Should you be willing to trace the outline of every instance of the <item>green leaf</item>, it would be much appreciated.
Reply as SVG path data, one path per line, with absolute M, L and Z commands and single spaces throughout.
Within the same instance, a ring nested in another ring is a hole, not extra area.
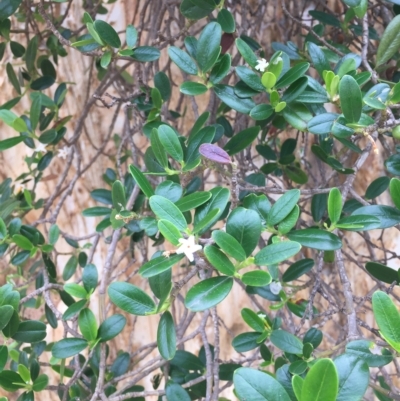
M 385 166 L 389 173 L 394 174 L 392 175 L 400 176 L 400 156 L 399 154 L 395 154 L 386 159 L 385 162 Z
M 100 60 L 100 65 L 103 69 L 107 69 L 107 68 L 110 63 L 112 58 L 112 54 L 111 51 L 105 51 Z
M 113 282 L 108 288 L 108 294 L 112 302 L 116 305 L 121 309 L 131 314 L 136 315 L 142 316 L 153 313 L 155 311 L 156 307 L 152 298 L 147 295 L 144 291 L 137 287 L 129 283 L 121 282 Z
M 136 29 L 133 25 L 129 24 L 126 29 L 126 40 L 127 46 L 129 49 L 133 49 L 135 47 L 137 40 L 138 34 Z
M 219 60 L 214 66 L 210 73 L 209 77 L 209 81 L 214 84 L 216 84 L 223 80 L 229 72 L 229 71 L 231 67 L 231 58 L 230 54 L 226 53 L 226 54 L 222 55 Z
M 301 400 L 301 394 L 304 382 L 304 379 L 301 377 L 297 375 L 293 375 L 292 378 L 292 387 L 295 394 L 297 400 Z
M 242 39 L 238 37 L 235 41 L 235 42 L 240 54 L 241 54 L 244 59 L 251 67 L 255 68 L 257 64 L 258 60 L 257 56 L 255 54 L 248 44 Z
M 79 314 L 78 321 L 79 328 L 83 336 L 88 342 L 93 341 L 97 338 L 98 328 L 96 319 L 94 313 L 88 308 L 83 308 Z
M 252 310 L 247 308 L 243 308 L 241 311 L 241 315 L 243 319 L 249 326 L 251 328 L 255 331 L 261 333 L 265 330 L 265 321 L 256 313 Z
M 285 272 L 282 277 L 283 282 L 288 282 L 296 280 L 306 273 L 311 270 L 314 265 L 314 260 L 312 259 L 307 259 L 307 258 L 298 261 L 292 264 Z
M 257 137 L 260 130 L 260 126 L 254 126 L 256 127 L 251 127 L 244 130 L 240 132 L 234 136 L 228 141 L 224 147 L 224 150 L 231 156 L 247 148 Z
M 173 129 L 167 125 L 162 125 L 158 127 L 158 135 L 159 139 L 165 150 L 173 158 L 179 162 L 183 162 L 183 151 L 177 135 Z
M 194 209 L 208 201 L 211 197 L 213 195 L 209 192 L 201 191 L 199 191 L 186 196 L 178 200 L 175 204 L 179 209 L 181 212 L 185 212 Z
M 263 401 L 291 401 L 290 397 L 280 383 L 270 375 L 259 370 L 248 368 L 240 368 L 235 371 L 233 379 L 236 394 L 240 400 Z
M 153 195 L 150 199 L 149 203 L 152 210 L 156 215 L 160 219 L 164 219 L 169 221 L 175 225 L 175 227 L 181 231 L 185 231 L 187 227 L 187 223 L 185 218 L 180 210 L 172 202 L 165 198 L 161 196 L 157 195 Z
M 4 20 L 14 14 L 22 2 L 22 0 L 3 0 L 0 4 L 0 21 Z
M 84 288 L 78 284 L 74 283 L 69 283 L 64 285 L 64 290 L 69 294 L 74 297 L 79 298 L 86 299 L 88 294 Z
M 379 219 L 381 223 L 377 226 L 375 223 L 372 228 L 388 228 L 396 225 L 400 223 L 400 211 L 392 207 L 383 205 L 371 205 L 369 206 L 363 206 L 355 210 L 352 214 L 352 216 L 365 215 L 373 216 Z M 369 226 L 365 226 L 364 229 L 368 227 Z
M 400 314 L 397 308 L 389 296 L 384 291 L 376 291 L 372 297 L 372 305 L 375 319 L 382 335 L 389 345 L 398 352 L 400 352 Z
M 229 216 L 226 225 L 226 232 L 235 238 L 242 246 L 247 256 L 251 254 L 258 244 L 261 233 L 261 220 L 257 212 L 253 210 L 245 209 L 241 207 L 237 207 Z
M 224 300 L 229 293 L 233 285 L 233 279 L 225 276 L 213 277 L 202 281 L 193 286 L 188 292 L 185 299 L 185 306 L 193 312 L 197 312 L 206 310 L 215 306 Z
M 71 304 L 69 306 L 65 312 L 64 313 L 62 317 L 63 320 L 69 320 L 75 318 L 75 316 L 79 314 L 82 309 L 87 306 L 87 301 L 88 300 L 85 299 L 78 301 Z M 65 293 L 64 297 L 70 295 L 65 292 Z M 73 299 L 72 297 L 69 299 Z
M 146 278 L 154 276 L 159 274 L 169 269 L 174 265 L 180 261 L 184 256 L 183 254 L 176 254 L 170 257 L 166 257 L 162 256 L 152 259 L 144 264 L 139 270 L 139 274 Z
M 232 14 L 226 9 L 221 9 L 218 14 L 217 21 L 220 25 L 223 31 L 227 33 L 232 33 L 236 31 L 235 21 Z
M 311 133 L 319 135 L 323 135 L 328 134 L 332 131 L 332 127 L 334 123 L 338 117 L 338 114 L 334 113 L 323 113 L 316 116 L 309 121 L 308 120 L 307 128 Z
M 172 61 L 183 71 L 190 75 L 196 75 L 198 74 L 198 70 L 196 64 L 188 54 L 177 47 L 171 46 L 168 49 L 168 54 Z
M 356 80 L 352 76 L 346 75 L 341 79 L 339 86 L 339 94 L 342 112 L 348 123 L 357 123 L 360 119 L 362 111 L 362 96 L 360 88 Z
M 161 95 L 163 101 L 168 101 L 171 95 L 171 86 L 170 81 L 168 77 L 164 72 L 160 71 L 154 75 L 154 82 L 155 86 L 159 91 Z
M 176 351 L 176 332 L 173 318 L 170 312 L 165 311 L 162 316 L 159 323 L 157 333 L 157 345 L 160 353 L 162 357 L 166 360 L 170 360 L 174 358 Z
M 351 7 L 355 7 L 359 6 L 361 0 L 343 0 L 343 1 L 347 6 Z
M 270 340 L 275 346 L 283 351 L 291 354 L 302 355 L 303 351 L 303 345 L 302 341 L 292 334 L 286 331 L 282 330 L 275 330 L 271 333 Z
M 208 91 L 208 87 L 205 85 L 201 83 L 195 82 L 185 82 L 180 85 L 180 92 L 187 95 L 194 96 L 200 95 L 205 93 Z
M 293 209 L 297 203 L 300 197 L 300 191 L 297 189 L 293 189 L 288 191 L 278 199 L 272 207 L 268 214 L 267 223 L 269 226 L 273 226 L 285 219 Z
M 246 255 L 242 245 L 238 242 L 236 238 L 229 234 L 220 230 L 216 230 L 212 232 L 212 237 L 218 246 L 227 254 L 235 259 L 240 262 L 244 261 L 246 259 Z
M 260 346 L 258 340 L 260 336 L 260 332 L 247 332 L 249 333 L 244 333 L 240 334 L 233 339 L 232 344 L 233 347 L 236 352 L 246 352 L 254 349 Z
M 316 69 L 321 77 L 323 76 L 323 71 L 329 71 L 331 70 L 330 65 L 324 53 L 319 46 L 314 43 L 310 42 L 307 43 L 308 52 L 315 69 Z
M 27 250 L 31 250 L 33 247 L 33 245 L 29 239 L 24 236 L 19 234 L 14 234 L 16 235 L 13 235 L 12 239 L 15 244 L 22 249 Z
M 300 251 L 301 247 L 300 243 L 289 241 L 284 241 L 274 244 L 268 245 L 259 251 L 255 256 L 254 263 L 259 266 L 269 266 L 277 264 L 282 262 L 288 259 L 296 254 Z
M 356 216 L 348 216 L 341 219 L 335 224 L 337 228 L 349 231 L 365 231 L 380 227 L 380 221 L 377 217 L 370 215 L 358 215 Z
M 111 25 L 106 22 L 102 20 L 96 20 L 94 23 L 94 27 L 96 31 L 102 40 L 104 42 L 110 46 L 116 48 L 120 48 L 121 46 L 121 41 L 117 33 Z
M 245 272 L 241 278 L 241 280 L 245 285 L 255 287 L 263 287 L 271 283 L 272 278 L 270 274 L 268 272 L 261 270 L 253 270 L 255 271 Z
M 252 108 L 250 112 L 250 117 L 251 117 L 255 120 L 265 120 L 267 119 L 273 114 L 274 110 L 271 105 L 265 104 L 259 104 Z
M 363 340 L 356 340 L 351 342 L 346 345 L 346 354 L 353 355 L 357 357 L 361 360 L 366 362 L 369 367 L 380 367 L 390 363 L 393 359 L 393 355 L 386 350 L 385 354 L 374 354 L 369 350 L 376 345 L 371 341 Z
M 368 365 L 365 360 L 360 360 L 357 356 L 353 355 L 343 354 L 336 358 L 334 361 L 339 377 L 339 391 L 337 395 L 336 401 L 360 400 L 364 395 L 368 387 L 370 374 L 369 373 Z
M 203 72 L 209 71 L 216 62 L 220 53 L 221 49 L 220 45 L 222 32 L 221 27 L 217 22 L 211 22 L 204 28 L 198 40 L 196 58 L 198 64 L 200 68 Z
M 168 159 L 164 148 L 159 138 L 158 132 L 157 129 L 153 128 L 151 132 L 150 139 L 151 145 L 154 155 L 159 163 L 160 163 L 162 167 L 166 168 L 169 166 L 168 163 Z
M 251 110 L 255 107 L 255 102 L 251 99 L 245 98 L 241 98 L 236 95 L 233 87 L 226 85 L 217 84 L 213 88 L 216 95 L 228 106 L 235 110 L 245 114 L 249 114 Z
M 204 232 L 213 225 L 221 214 L 221 210 L 217 208 L 212 210 L 202 219 L 197 222 L 195 222 L 193 232 L 195 234 L 203 233 Z
M 287 103 L 291 103 L 296 101 L 300 101 L 298 99 L 300 95 L 304 92 L 307 87 L 309 83 L 307 77 L 301 77 L 290 85 L 286 90 L 281 99 Z
M 6 65 L 6 69 L 7 75 L 12 85 L 19 95 L 21 95 L 21 88 L 18 79 L 12 66 L 11 63 L 7 63 Z
M 368 199 L 373 199 L 377 197 L 383 193 L 388 188 L 391 181 L 389 177 L 385 176 L 381 176 L 383 177 L 379 177 L 372 182 L 368 187 L 365 194 L 365 198 Z
M 400 209 L 400 180 L 396 178 L 392 178 L 390 181 L 390 187 L 389 185 L 390 190 L 390 194 L 393 201 L 397 209 Z
M 265 89 L 262 83 L 258 74 L 257 74 L 252 70 L 244 66 L 237 66 L 235 69 L 236 73 L 241 80 L 248 86 L 254 90 L 260 92 L 265 92 Z
M 189 137 L 185 158 L 186 165 L 190 167 L 194 163 L 199 160 L 200 156 L 199 149 L 202 144 L 207 143 L 211 143 L 214 137 L 216 132 L 215 127 L 209 126 L 210 127 L 205 127 L 193 133 L 193 129 Z
M 6 391 L 10 392 L 14 392 L 25 387 L 24 381 L 20 375 L 14 371 L 10 370 L 5 370 L 1 372 L 0 373 L 0 387 Z M 2 3 L 0 3 L 0 14 L 2 11 Z M 6 0 L 6 4 L 8 1 Z
M 154 195 L 154 191 L 149 182 L 142 172 L 135 166 L 130 164 L 129 168 L 130 172 L 135 180 L 137 184 L 145 195 L 149 198 Z
M 94 207 L 88 208 L 82 211 L 82 215 L 85 217 L 93 217 L 104 216 L 108 216 L 110 215 L 112 211 L 110 208 L 104 207 L 99 207 L 98 206 Z
M 125 189 L 121 181 L 117 180 L 113 183 L 112 190 L 112 194 L 113 208 L 117 210 L 119 212 L 123 210 L 125 210 L 126 202 Z
M 340 249 L 342 247 L 342 243 L 339 237 L 329 232 L 318 229 L 312 228 L 297 230 L 290 232 L 286 235 L 291 241 L 295 241 L 306 247 L 319 250 L 327 251 Z
M 55 358 L 63 359 L 71 357 L 78 354 L 85 349 L 89 345 L 85 339 L 77 338 L 66 338 L 59 341 L 53 345 L 52 350 L 52 356 Z
M 154 47 L 150 46 L 139 46 L 134 49 L 132 54 L 131 57 L 136 60 L 140 62 L 149 62 L 154 61 L 159 59 L 160 55 L 160 50 Z
M 0 151 L 6 150 L 11 148 L 15 146 L 24 140 L 24 137 L 22 136 L 18 136 L 20 137 L 16 137 L 10 138 L 0 141 Z
M 379 43 L 376 59 L 376 65 L 377 67 L 384 64 L 392 58 L 400 48 L 400 15 L 395 16 L 386 28 Z
M 43 390 L 47 387 L 49 381 L 49 377 L 45 374 L 41 374 L 34 380 L 32 389 L 36 392 L 39 392 Z
M 26 320 L 19 324 L 17 332 L 13 334 L 12 338 L 17 341 L 21 342 L 30 343 L 36 343 L 42 341 L 46 338 L 46 326 L 43 322 L 34 320 Z
M 167 401 L 191 401 L 190 395 L 188 393 L 182 386 L 177 383 L 172 381 L 168 381 L 165 388 L 166 392 L 166 397 Z
M 126 324 L 126 318 L 119 314 L 115 314 L 102 322 L 98 330 L 98 334 L 97 336 L 100 340 L 100 342 L 106 342 L 112 339 L 118 335 L 124 328 Z
M 174 245 L 177 246 L 180 244 L 178 240 L 182 238 L 182 235 L 178 229 L 176 228 L 174 224 L 167 220 L 159 220 L 158 223 L 158 228 L 162 235 L 170 242 Z
M 276 84 L 274 88 L 279 89 L 288 86 L 294 82 L 301 77 L 305 75 L 305 72 L 309 69 L 310 65 L 311 64 L 306 62 L 302 62 L 297 64 L 286 72 L 283 76 L 282 75 Z
M 95 289 L 97 285 L 98 279 L 98 274 L 96 266 L 92 264 L 89 264 L 84 267 L 82 277 L 83 285 L 86 291 L 89 293 Z
M 76 256 L 74 255 L 72 255 L 67 262 L 64 268 L 63 273 L 63 277 L 64 281 L 66 281 L 70 279 L 72 277 L 76 270 L 78 264 L 78 260 Z
M 318 360 L 310 369 L 305 379 L 302 390 L 301 401 L 336 401 L 336 397 L 338 393 L 338 374 L 335 365 L 330 359 L 323 358 Z
M 275 86 L 277 79 L 275 75 L 271 72 L 266 71 L 262 76 L 261 81 L 261 82 L 264 87 L 269 90 L 273 88 Z
M 14 308 L 10 305 L 4 305 L 0 307 L 0 330 L 2 330 L 6 327 L 10 320 L 14 312 Z
M 213 267 L 215 267 L 219 272 L 228 276 L 234 276 L 235 272 L 236 272 L 235 267 L 226 255 L 220 250 L 214 246 L 208 245 L 204 248 L 204 253 L 206 257 Z
M 328 214 L 332 224 L 335 224 L 340 218 L 342 210 L 342 196 L 340 190 L 336 188 L 332 188 L 329 193 L 328 202 Z

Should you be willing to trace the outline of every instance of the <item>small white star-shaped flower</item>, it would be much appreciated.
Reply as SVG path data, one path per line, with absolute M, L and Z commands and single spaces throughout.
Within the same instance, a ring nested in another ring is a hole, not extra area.
M 269 63 L 265 60 L 267 59 L 262 58 L 259 60 L 257 60 L 257 64 L 255 68 L 257 70 L 261 72 L 264 72 L 267 68 L 269 65 Z
M 270 290 L 272 294 L 278 295 L 280 292 L 282 288 L 282 286 L 280 282 L 272 282 L 270 285 Z
M 34 152 L 41 153 L 41 152 L 45 152 L 47 151 L 46 149 L 46 145 L 42 143 L 39 143 L 34 150 Z
M 59 154 L 58 152 L 58 157 L 65 159 L 67 158 L 70 152 L 70 148 L 66 146 L 62 147 L 64 148 L 58 149 Z
M 181 254 L 184 253 L 191 263 L 192 261 L 193 263 L 194 258 L 193 254 L 198 251 L 202 249 L 202 245 L 195 244 L 195 237 L 192 235 L 187 238 L 188 239 L 181 238 L 180 237 L 179 242 L 181 245 L 176 251 L 177 254 Z

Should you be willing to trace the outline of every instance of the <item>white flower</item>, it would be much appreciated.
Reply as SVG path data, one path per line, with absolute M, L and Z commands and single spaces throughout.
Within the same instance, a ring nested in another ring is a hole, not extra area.
M 257 64 L 255 68 L 255 69 L 261 71 L 259 72 L 263 72 L 265 71 L 269 64 L 263 57 L 262 59 L 258 60 L 257 59 Z
M 39 143 L 34 150 L 34 152 L 40 153 L 42 152 L 46 152 L 46 145 L 42 143 Z
M 66 146 L 62 147 L 64 148 L 58 149 L 59 154 L 58 152 L 58 157 L 65 159 L 67 158 L 70 152 L 70 148 Z
M 45 116 L 49 115 L 49 114 L 53 111 L 49 109 L 45 109 L 43 112 L 44 117 Z
M 195 244 L 195 237 L 192 235 L 188 237 L 188 239 L 181 238 L 180 237 L 179 242 L 181 245 L 176 251 L 177 254 L 181 254 L 184 253 L 191 263 L 192 261 L 193 263 L 194 258 L 193 254 L 198 251 L 202 249 L 202 245 Z
M 280 292 L 282 288 L 282 286 L 280 282 L 272 282 L 270 285 L 270 290 L 272 294 L 278 295 Z

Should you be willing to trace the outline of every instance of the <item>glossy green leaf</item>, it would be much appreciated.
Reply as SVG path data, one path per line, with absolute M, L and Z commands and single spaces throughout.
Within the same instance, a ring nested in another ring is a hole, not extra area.
M 265 324 L 264 319 L 263 319 L 256 313 L 252 310 L 247 308 L 243 308 L 241 311 L 241 315 L 243 319 L 249 326 L 251 328 L 257 332 L 262 333 L 265 329 Z
M 204 218 L 195 222 L 193 232 L 195 234 L 203 233 L 204 232 L 213 225 L 221 214 L 221 210 L 217 208 L 212 210 L 204 217 Z
M 265 104 L 259 104 L 252 108 L 250 112 L 250 117 L 251 117 L 255 120 L 265 120 L 267 119 L 273 114 L 274 110 L 271 105 Z
M 392 207 L 383 205 L 372 205 L 368 206 L 363 206 L 355 210 L 352 214 L 352 216 L 365 215 L 374 216 L 380 220 L 380 223 L 377 227 L 375 223 L 372 228 L 388 228 L 396 225 L 400 223 L 400 211 Z M 368 226 L 365 226 L 366 229 Z
M 208 91 L 208 87 L 205 85 L 201 83 L 195 82 L 185 82 L 180 85 L 180 92 L 187 95 L 194 96 L 200 95 L 205 93 Z
M 273 226 L 281 222 L 284 218 L 288 216 L 293 209 L 297 203 L 300 197 L 300 191 L 296 189 L 288 191 L 278 199 L 272 207 L 268 215 L 267 223 L 269 226 Z
M 270 341 L 278 348 L 285 352 L 293 354 L 302 355 L 303 349 L 303 345 L 302 341 L 292 334 L 286 331 L 282 330 L 274 330 L 271 334 Z
M 34 320 L 26 320 L 19 324 L 17 332 L 13 334 L 12 338 L 17 341 L 29 343 L 36 343 L 41 341 L 45 339 L 47 334 L 46 333 L 46 326 L 43 322 Z
M 309 131 L 310 132 L 314 134 L 321 135 L 329 134 L 331 132 L 334 121 L 338 118 L 338 115 L 334 113 L 325 113 L 317 115 L 308 122 L 307 127 Z
M 10 305 L 4 305 L 0 307 L 0 330 L 2 330 L 6 327 L 10 320 L 14 312 L 14 308 Z
M 261 233 L 261 220 L 257 212 L 253 210 L 245 209 L 241 207 L 237 207 L 229 216 L 226 225 L 226 232 L 235 238 L 242 246 L 247 256 L 251 254 L 258 244 Z
M 237 394 L 240 400 L 263 401 L 290 401 L 290 397 L 280 383 L 270 375 L 261 371 L 249 368 L 240 368 L 235 371 L 233 380 L 236 394 Z
M 165 311 L 162 316 L 159 323 L 157 333 L 157 345 L 160 353 L 162 357 L 166 360 L 170 360 L 174 358 L 176 351 L 176 332 L 173 318 L 170 312 Z
M 238 261 L 242 262 L 246 259 L 246 255 L 244 250 L 240 243 L 238 242 L 236 238 L 229 234 L 220 230 L 216 230 L 212 232 L 212 237 L 216 243 L 224 252 Z
M 310 369 L 305 379 L 302 390 L 301 401 L 335 401 L 338 393 L 338 387 L 339 383 L 337 370 L 332 360 L 323 358 L 318 360 Z
M 13 14 L 18 8 L 22 2 L 22 0 L 3 0 L 0 5 L 0 21 L 1 21 L 7 18 Z
M 362 111 L 362 96 L 360 88 L 356 80 L 352 77 L 346 74 L 341 80 L 339 86 L 339 93 L 342 112 L 348 123 L 357 123 L 360 119 Z
M 297 230 L 290 232 L 286 235 L 291 241 L 297 242 L 306 247 L 319 250 L 327 251 L 340 249 L 342 247 L 342 243 L 339 237 L 329 232 L 323 230 L 312 228 Z
M 188 393 L 182 386 L 177 383 L 172 381 L 168 381 L 166 387 L 166 397 L 167 401 L 191 401 L 190 395 Z
M 17 372 L 10 370 L 3 370 L 0 374 L 0 387 L 6 391 L 10 392 L 14 392 L 25 387 L 25 384 L 22 378 Z M 1 6 L 3 5 L 0 5 L 0 12 L 2 11 Z
M 337 222 L 336 225 L 337 228 L 349 231 L 365 231 L 380 227 L 380 221 L 377 217 L 370 215 L 358 215 L 356 216 L 350 216 L 344 217 Z
M 208 201 L 211 197 L 212 195 L 210 192 L 200 191 L 186 196 L 178 200 L 175 204 L 181 212 L 185 212 L 194 209 Z
M 386 28 L 379 43 L 376 59 L 376 65 L 379 66 L 384 64 L 392 58 L 400 48 L 400 16 L 398 15 L 391 20 L 389 24 Z
M 100 342 L 105 342 L 110 340 L 117 336 L 124 328 L 126 324 L 126 318 L 120 314 L 116 314 L 103 321 L 99 327 L 97 336 L 100 340 Z
M 235 41 L 237 47 L 240 53 L 244 59 L 251 67 L 255 68 L 255 67 L 258 63 L 258 58 L 250 47 L 243 39 L 239 38 L 238 37 Z
M 221 9 L 218 14 L 217 21 L 220 25 L 223 31 L 227 33 L 231 33 L 235 32 L 236 28 L 235 21 L 233 15 L 226 9 Z
M 98 328 L 97 327 L 97 322 L 94 313 L 88 308 L 83 308 L 79 314 L 78 321 L 79 328 L 84 338 L 88 341 L 94 341 L 97 337 Z
M 259 92 L 263 92 L 266 90 L 265 89 L 258 74 L 256 73 L 252 70 L 251 69 L 244 66 L 237 66 L 235 69 L 236 73 L 241 80 L 248 86 L 254 90 Z
M 106 22 L 102 20 L 97 20 L 94 22 L 94 26 L 97 32 L 100 37 L 104 42 L 112 47 L 116 48 L 120 48 L 121 46 L 121 42 L 119 37 L 117 33 L 113 27 L 109 24 Z
M 400 314 L 396 306 L 388 295 L 382 291 L 376 291 L 372 297 L 372 305 L 375 319 L 378 325 L 381 334 L 388 343 L 398 352 L 400 352 Z
M 374 180 L 368 187 L 365 194 L 365 198 L 368 199 L 373 199 L 377 197 L 383 193 L 389 186 L 391 179 L 385 175 Z
M 220 53 L 221 49 L 220 45 L 222 32 L 221 27 L 218 23 L 214 22 L 209 22 L 203 30 L 198 40 L 196 58 L 198 64 L 200 69 L 204 72 L 209 71 L 216 62 Z
M 197 6 L 193 0 L 184 0 L 181 2 L 180 9 L 181 13 L 188 19 L 197 20 L 201 19 L 205 17 L 209 14 L 211 10 L 207 8 Z M 200 0 L 196 0 L 197 2 Z M 208 3 L 203 3 L 206 4 Z
M 368 387 L 370 374 L 369 371 L 368 364 L 354 355 L 343 354 L 336 358 L 334 361 L 338 374 L 339 380 L 339 391 L 337 395 L 336 401 L 352 401 L 350 400 L 358 401 L 363 397 Z
M 197 312 L 212 308 L 224 300 L 229 293 L 233 285 L 233 279 L 225 276 L 213 277 L 202 281 L 194 285 L 188 292 L 185 299 L 185 306 L 193 312 Z
M 173 129 L 167 125 L 161 125 L 158 129 L 158 135 L 159 139 L 165 150 L 171 157 L 180 162 L 184 161 L 183 160 L 183 151 L 180 143 L 178 137 Z
M 311 64 L 306 62 L 302 62 L 297 64 L 286 72 L 286 73 L 282 75 L 275 86 L 277 90 L 278 89 L 288 86 L 304 75 L 307 70 L 309 69 L 310 65 Z
M 259 251 L 255 256 L 254 264 L 261 266 L 269 266 L 277 264 L 282 262 L 290 258 L 299 252 L 302 246 L 299 243 L 290 241 L 284 241 L 274 244 L 268 245 Z
M 84 299 L 87 297 L 87 293 L 85 289 L 81 285 L 74 283 L 68 283 L 64 285 L 64 289 L 67 293 L 76 298 L 80 298 Z
M 254 349 L 259 347 L 260 345 L 258 341 L 260 334 L 259 332 L 250 332 L 246 333 L 242 333 L 238 335 L 233 339 L 232 344 L 233 347 L 236 352 L 246 352 Z
M 152 210 L 156 215 L 160 219 L 164 219 L 169 221 L 175 225 L 175 227 L 181 231 L 185 231 L 187 227 L 187 223 L 185 218 L 182 213 L 174 203 L 163 197 L 158 195 L 155 195 L 150 198 L 149 203 Z
M 394 174 L 392 175 L 400 176 L 400 156 L 399 154 L 395 154 L 386 159 L 385 162 L 385 166 L 389 173 Z
M 352 341 L 346 345 L 346 354 L 353 355 L 357 357 L 361 360 L 366 362 L 369 367 L 380 367 L 389 364 L 393 359 L 393 355 L 386 350 L 381 354 L 375 354 L 370 351 L 375 345 L 372 341 L 362 340 L 356 340 Z
M 396 178 L 392 178 L 390 181 L 390 194 L 393 201 L 393 202 L 397 208 L 398 209 L 400 209 L 400 180 Z
M 126 39 L 127 47 L 131 49 L 135 47 L 137 40 L 138 34 L 136 29 L 133 25 L 129 24 L 126 28 Z
M 47 387 L 49 381 L 49 377 L 45 374 L 41 374 L 34 380 L 32 388 L 34 392 L 39 392 L 43 390 Z
M 330 192 L 329 191 L 328 204 L 328 214 L 330 219 L 333 224 L 337 222 L 340 218 L 342 210 L 342 196 L 340 190 L 337 188 L 332 188 Z
M 174 265 L 180 261 L 184 256 L 183 254 L 176 254 L 169 257 L 161 256 L 150 260 L 143 265 L 139 270 L 139 274 L 146 278 L 154 276 L 159 274 L 169 269 Z
M 112 302 L 116 305 L 121 309 L 131 314 L 140 316 L 152 313 L 155 311 L 156 307 L 152 298 L 147 295 L 144 291 L 137 287 L 129 283 L 121 282 L 113 282 L 108 288 L 108 294 Z
M 327 71 L 331 70 L 329 63 L 324 53 L 319 46 L 314 43 L 310 42 L 307 43 L 308 52 L 312 61 L 314 67 L 318 72 L 321 77 L 322 77 L 323 73 L 323 71 Z
M 130 164 L 129 168 L 130 172 L 135 180 L 137 184 L 146 196 L 147 197 L 149 198 L 154 195 L 154 191 L 149 182 L 142 172 L 135 166 Z
M 134 49 L 132 54 L 131 57 L 136 60 L 140 62 L 148 62 L 155 61 L 159 59 L 161 54 L 159 49 L 155 47 L 151 46 L 139 46 Z
M 217 84 L 213 88 L 216 95 L 228 106 L 235 110 L 245 114 L 249 114 L 251 110 L 255 107 L 255 102 L 251 99 L 245 98 L 241 98 L 236 95 L 233 87 L 226 85 Z
M 20 136 L 18 137 L 14 137 L 3 140 L 0 141 L 0 151 L 6 150 L 11 148 L 22 142 L 24 139 L 24 137 Z
M 224 150 L 231 156 L 247 148 L 257 137 L 260 130 L 260 126 L 254 126 L 256 127 L 251 127 L 244 130 L 238 133 L 230 139 L 224 147 Z
M 214 66 L 211 71 L 209 77 L 209 81 L 214 84 L 216 84 L 223 80 L 227 75 L 228 74 L 231 67 L 231 55 L 227 53 L 223 55 L 222 55 L 219 60 Z
M 263 287 L 271 283 L 272 278 L 270 274 L 268 272 L 261 270 L 255 270 L 248 272 L 244 273 L 242 277 L 241 276 L 241 280 L 245 285 L 255 287 Z
M 53 345 L 52 349 L 52 353 L 53 357 L 57 358 L 62 359 L 68 358 L 78 354 L 85 349 L 89 345 L 85 339 L 77 338 L 66 338 L 59 341 Z
M 236 273 L 235 267 L 229 259 L 221 250 L 214 246 L 208 245 L 204 248 L 204 253 L 207 259 L 211 264 L 212 266 L 216 268 L 219 272 L 228 276 L 232 276 Z
M 168 54 L 171 59 L 180 69 L 188 74 L 192 75 L 196 75 L 198 74 L 198 70 L 196 64 L 188 54 L 182 50 L 176 47 L 172 46 L 171 45 L 168 49 Z
M 121 181 L 117 180 L 113 183 L 112 190 L 112 196 L 113 206 L 119 213 L 121 210 L 125 210 L 126 202 L 126 200 L 125 189 Z
M 282 277 L 283 282 L 288 282 L 296 280 L 306 273 L 311 270 L 314 265 L 314 261 L 313 259 L 309 259 L 305 258 L 307 259 L 302 259 L 292 264 L 285 272 Z
M 167 220 L 159 220 L 158 223 L 158 228 L 162 235 L 170 242 L 174 245 L 177 246 L 180 244 L 178 240 L 182 238 L 182 235 L 178 229 L 176 228 L 174 224 Z

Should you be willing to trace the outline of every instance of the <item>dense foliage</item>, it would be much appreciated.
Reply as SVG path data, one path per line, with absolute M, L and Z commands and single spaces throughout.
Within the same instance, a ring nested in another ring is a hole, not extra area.
M 0 151 L 26 147 L 25 170 L 19 177 L 5 179 L 0 186 L 0 253 L 4 260 L 4 284 L 0 288 L 0 387 L 10 399 L 41 400 L 54 391 L 61 400 L 204 400 L 301 401 L 399 400 L 400 298 L 395 292 L 400 279 L 395 250 L 387 247 L 385 233 L 396 236 L 400 221 L 400 117 L 400 74 L 398 70 L 400 41 L 400 3 L 396 0 L 342 0 L 335 11 L 324 5 L 306 12 L 295 2 L 196 0 L 142 2 L 139 24 L 128 24 L 120 33 L 108 21 L 109 3 L 83 2 L 78 30 L 66 28 L 72 0 L 42 1 L 2 0 L 0 4 L 0 59 L 14 94 L 2 93 Z M 94 233 L 66 230 L 57 220 L 84 173 L 94 168 L 105 184 L 90 193 L 97 205 L 80 211 L 86 219 L 99 218 Z M 67 58 L 80 53 L 90 60 L 90 84 L 84 109 L 77 115 L 63 115 L 74 84 L 63 79 L 59 69 Z M 107 135 L 91 155 L 84 152 L 85 121 L 96 107 L 114 111 Z M 257 29 L 272 6 L 291 37 L 264 47 L 258 43 Z M 158 335 L 135 349 L 119 346 L 118 337 L 123 330 L 132 330 L 133 345 L 136 333 L 144 330 L 156 314 Z M 366 193 L 358 193 L 354 184 L 362 174 L 362 165 L 378 158 L 385 174 L 366 184 Z M 221 343 L 221 331 L 231 332 L 224 322 L 226 313 L 248 326 L 247 332 L 233 334 L 229 344 Z M 350 268 L 369 278 L 370 288 L 356 296 L 349 275 Z M 62 173 L 45 196 L 41 185 L 62 158 Z M 230 307 L 231 294 L 246 293 L 250 302 L 240 310 Z M 101 263 L 93 262 L 101 244 L 108 249 Z M 109 167 L 102 170 L 98 158 L 106 154 Z M 141 386 L 148 375 L 152 377 L 153 389 Z M 49 340 L 51 330 L 60 332 L 57 342 Z M 40 217 L 33 222 L 27 218 L 34 210 Z M 373 325 L 362 314 L 371 310 Z M 64 253 L 69 256 L 66 265 L 60 262 Z

